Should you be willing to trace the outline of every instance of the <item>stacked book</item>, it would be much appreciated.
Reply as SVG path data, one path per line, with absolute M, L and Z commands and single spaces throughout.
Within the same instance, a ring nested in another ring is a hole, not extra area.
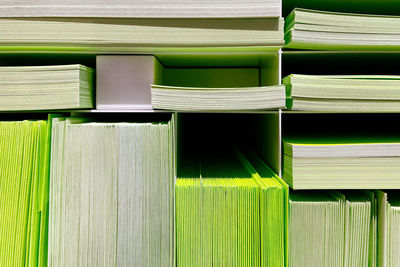
M 47 189 L 49 159 L 48 155 L 50 146 L 49 140 L 50 126 L 46 121 L 41 120 L 33 121 L 0 121 L 0 229 L 0 266 L 46 266 L 47 258 L 47 213 L 48 197 L 46 193 Z
M 354 266 L 376 266 L 377 256 L 376 244 L 377 238 L 377 216 L 375 195 L 371 192 L 349 191 L 345 193 L 334 191 L 296 191 L 290 193 L 289 202 L 289 257 L 288 266 L 343 266 L 347 267 Z
M 345 111 L 358 112 L 387 112 L 400 111 L 400 76 L 386 75 L 305 75 L 294 74 L 284 77 L 282 83 L 286 86 L 287 108 L 293 110 L 316 111 L 334 111 L 341 112 Z
M 51 158 L 49 240 L 49 245 L 48 266 L 171 266 L 173 262 L 173 213 L 173 197 L 174 179 L 173 175 L 172 128 L 171 121 L 156 123 L 115 123 L 91 122 L 84 118 L 54 118 Z
M 400 48 L 400 17 L 394 16 L 342 13 L 312 10 L 295 8 L 286 18 L 285 31 L 286 48 L 325 50 L 392 50 Z
M 26 67 L 22 66 L 12 67 L 0 67 L 0 111 L 37 110 L 79 109 L 94 108 L 94 71 L 90 68 L 80 65 L 53 65 L 51 66 L 32 66 Z
M 372 137 L 356 137 L 335 135 L 331 136 L 326 135 L 324 136 L 306 136 L 288 137 L 283 140 L 283 178 L 293 189 L 400 189 L 400 137 L 383 136 L 379 138 L 378 136 Z
M 176 196 L 176 234 L 177 266 L 213 266 L 217 265 L 248 266 L 285 266 L 286 221 L 287 197 L 287 186 L 255 155 L 248 151 L 246 156 L 239 150 L 226 149 L 213 153 L 200 155 L 197 159 L 186 160 L 179 172 L 175 188 Z

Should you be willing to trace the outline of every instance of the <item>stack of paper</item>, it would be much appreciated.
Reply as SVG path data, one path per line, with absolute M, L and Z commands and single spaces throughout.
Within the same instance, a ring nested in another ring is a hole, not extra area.
M 0 67 L 0 110 L 4 111 L 13 110 L 40 110 L 63 109 L 92 108 L 94 104 L 94 92 L 94 73 L 92 69 L 81 65 L 60 65 L 58 66 Z
M 49 134 L 46 121 L 12 121 L 8 122 L 0 122 L 0 228 L 0 266 L 46 266 L 47 252 L 47 206 L 48 170 Z
M 395 137 L 369 137 L 365 136 L 361 137 L 325 136 L 313 136 L 303 137 L 285 137 L 283 144 L 283 177 L 290 186 L 295 189 L 373 189 L 382 188 L 388 189 L 400 188 L 400 139 Z
M 379 205 L 378 216 L 378 266 L 385 266 L 390 267 L 399 266 L 400 262 L 399 254 L 400 252 L 400 235 L 399 231 L 400 227 L 400 195 L 398 191 L 391 191 L 387 192 L 377 191 L 378 207 Z
M 238 110 L 259 110 L 275 108 L 281 108 L 285 107 L 285 91 L 284 86 L 241 87 L 233 88 L 209 88 L 187 87 L 166 86 L 158 85 L 151 85 L 151 99 L 153 108 L 162 109 L 188 111 Z
M 328 12 L 322 11 L 295 8 L 286 19 L 285 32 L 286 48 L 325 50 L 341 50 L 362 49 L 366 50 L 383 49 L 398 49 L 400 46 L 400 17 L 390 16 Z
M 346 198 L 345 205 L 345 245 L 344 266 L 348 267 L 357 266 L 363 266 L 367 267 L 376 265 L 376 257 L 370 256 L 370 254 L 376 254 L 376 249 L 371 246 L 375 240 L 375 245 L 376 247 L 376 219 L 377 221 L 376 213 L 372 214 L 374 197 L 373 192 L 352 191 L 344 193 Z M 370 222 L 375 222 L 374 225 Z M 371 264 L 368 263 L 371 259 Z
M 49 266 L 173 266 L 173 190 L 172 141 L 171 122 L 163 123 L 104 123 L 88 122 L 78 117 L 68 119 L 55 119 L 53 129 L 50 189 L 49 250 Z
M 290 193 L 289 200 L 289 266 L 376 266 L 376 213 L 371 211 L 376 208 L 372 192 L 346 192 L 344 195 L 336 191 L 295 191 Z
M 250 157 L 254 165 L 240 152 L 227 152 L 201 157 L 199 161 L 193 161 L 184 165 L 184 169 L 180 171 L 175 190 L 176 194 L 176 230 L 177 266 L 285 266 L 285 207 L 285 187 L 275 177 L 265 164 L 254 155 Z
M 289 188 L 263 161 L 250 151 L 245 151 L 249 161 L 245 160 L 243 156 L 241 156 L 243 162 L 247 168 L 252 174 L 257 183 L 260 188 L 260 214 L 261 236 L 261 259 L 260 266 L 286 266 L 287 254 L 286 245 L 288 241 L 287 225 L 288 215 L 288 198 Z
M 303 75 L 293 74 L 288 76 L 283 79 L 283 83 L 286 87 L 287 101 L 287 105 L 288 109 L 297 110 L 320 111 L 354 111 L 385 112 L 400 111 L 400 76 L 377 75 Z
M 138 1 L 126 0 L 115 0 L 111 2 L 106 0 L 87 0 L 83 2 L 79 0 L 71 0 L 59 2 L 55 2 L 52 0 L 5 0 L 0 7 L 0 17 L 168 17 L 172 18 L 183 17 L 265 17 L 270 16 L 275 17 L 279 17 L 281 12 L 281 2 L 277 0 L 270 0 L 266 1 L 258 0 L 248 0 L 245 2 L 234 0 L 223 1 L 223 0 L 214 1 L 194 0 L 171 0 L 167 2 L 152 0 L 142 0 Z
M 102 52 L 148 52 L 173 51 L 177 52 L 192 51 L 202 48 L 206 51 L 277 51 L 283 46 L 283 18 L 253 18 L 233 19 L 229 18 L 179 19 L 147 19 L 75 18 L 0 18 L 0 49 L 9 50 L 71 51 Z
M 345 217 L 344 202 L 345 200 L 343 195 L 336 192 L 315 191 L 311 192 L 303 191 L 294 191 L 289 193 L 289 241 L 288 245 L 289 253 L 288 267 L 305 266 L 327 266 L 338 267 L 343 266 L 344 254 L 344 221 Z

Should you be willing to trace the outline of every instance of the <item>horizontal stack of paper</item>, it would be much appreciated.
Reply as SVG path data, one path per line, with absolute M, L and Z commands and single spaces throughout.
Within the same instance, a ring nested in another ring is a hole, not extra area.
M 173 188 L 174 182 L 172 160 L 172 132 L 171 122 L 163 123 L 106 123 L 86 122 L 85 119 L 73 118 L 69 119 L 55 119 L 53 129 L 50 187 L 49 252 L 49 266 L 173 266 Z
M 94 84 L 94 73 L 92 69 L 81 65 L 61 65 L 57 66 L 0 67 L 0 111 L 19 110 L 46 110 L 67 109 L 92 108 L 94 104 L 93 96 Z
M 325 50 L 342 50 L 361 49 L 365 50 L 382 49 L 400 49 L 400 17 L 394 16 L 388 16 L 363 14 L 341 13 L 302 9 L 296 8 L 291 13 L 286 19 L 285 32 L 286 48 Z
M 281 108 L 285 107 L 285 91 L 284 86 L 243 87 L 231 88 L 209 88 L 187 87 L 182 87 L 155 85 L 151 85 L 151 99 L 153 108 L 160 109 L 187 111 L 239 110 L 258 110 L 276 108 Z
M 400 111 L 400 76 L 378 75 L 303 75 L 293 74 L 283 78 L 283 83 L 286 87 L 287 103 L 288 109 L 296 110 L 319 111 L 354 111 L 383 112 Z
M 316 136 L 284 138 L 283 147 L 283 177 L 290 186 L 295 189 L 391 189 L 400 188 L 400 139 L 389 137 L 370 137 Z
M 8 122 L 0 122 L 0 228 L 0 266 L 46 266 L 47 252 L 46 248 L 47 238 L 47 213 L 46 188 L 48 176 L 48 164 L 49 134 L 46 121 L 12 121 Z
M 180 52 L 203 47 L 205 51 L 237 51 L 252 50 L 265 51 L 277 51 L 283 44 L 283 19 L 279 18 L 207 19 L 134 19 L 88 18 L 0 18 L 0 50 L 20 50 L 61 51 L 112 52 L 144 52 L 173 51 Z
M 222 0 L 215 1 L 209 0 L 171 0 L 167 2 L 152 0 L 143 0 L 139 1 L 125 0 L 115 0 L 111 2 L 107 0 L 87 0 L 83 2 L 79 0 L 71 0 L 60 2 L 55 2 L 52 0 L 5 0 L 0 7 L 0 17 L 168 17 L 172 18 L 185 17 L 265 17 L 270 16 L 275 17 L 279 17 L 281 12 L 281 3 L 277 0 L 248 0 L 244 2 L 235 0 L 230 0 L 226 1 Z
M 344 195 L 336 191 L 295 191 L 290 193 L 289 200 L 289 267 L 300 266 L 376 266 L 376 242 L 376 220 L 376 213 L 372 213 L 372 204 L 373 194 L 370 192 L 346 192 Z
M 400 250 L 400 192 L 396 191 L 391 191 L 387 192 L 377 191 L 378 207 L 379 207 L 378 214 L 378 253 L 378 266 L 385 266 L 390 267 L 399 266 L 400 262 L 399 254 Z
M 176 194 L 176 232 L 177 266 L 284 266 L 285 260 L 285 187 L 275 179 L 270 170 L 258 158 L 253 158 L 258 166 L 253 166 L 244 155 L 226 152 L 201 157 L 200 161 L 194 161 L 184 165 L 184 169 L 180 171 L 175 190 Z M 255 168 L 260 168 L 260 172 L 256 172 Z

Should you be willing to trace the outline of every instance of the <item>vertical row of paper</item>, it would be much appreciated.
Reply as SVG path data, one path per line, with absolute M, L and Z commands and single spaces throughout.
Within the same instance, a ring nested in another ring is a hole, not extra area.
M 173 191 L 172 138 L 171 122 L 163 123 L 97 123 L 73 118 L 54 121 L 52 148 L 50 195 L 49 246 L 49 266 L 170 266 L 173 260 Z
M 44 266 L 47 257 L 45 246 L 47 242 L 46 230 L 48 209 L 47 208 L 46 184 L 48 172 L 49 125 L 44 121 L 12 121 L 8 122 L 0 122 L 0 221 L 0 266 Z

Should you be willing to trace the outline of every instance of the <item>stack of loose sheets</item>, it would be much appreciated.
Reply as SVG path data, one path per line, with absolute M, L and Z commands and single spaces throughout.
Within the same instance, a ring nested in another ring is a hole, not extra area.
M 286 19 L 285 32 L 286 48 L 325 50 L 356 50 L 360 49 L 365 50 L 384 49 L 391 50 L 400 48 L 400 17 L 390 16 L 328 12 L 295 8 Z
M 400 262 L 399 256 L 400 250 L 400 195 L 398 191 L 391 191 L 385 192 L 381 191 L 377 191 L 378 207 L 379 205 L 378 214 L 378 266 L 385 266 L 390 267 L 399 266 Z
M 376 213 L 376 202 L 373 193 L 369 192 L 356 192 L 350 191 L 343 194 L 336 191 L 295 191 L 290 193 L 289 200 L 289 257 L 288 266 L 292 267 L 299 266 L 330 266 L 334 267 L 341 266 L 362 266 L 366 267 L 371 266 L 376 266 L 376 242 L 377 238 L 376 233 L 377 220 Z
M 170 51 L 170 52 L 207 51 L 221 52 L 228 51 L 278 51 L 283 45 L 283 26 L 284 22 L 282 18 L 219 18 L 181 19 L 158 18 L 152 19 L 138 18 L 24 18 L 0 18 L 0 50 L 47 51 L 74 51 L 99 53 L 104 52 L 110 53 L 115 52 L 148 52 L 152 53 Z
M 227 110 L 259 110 L 285 107 L 285 90 L 284 86 L 241 87 L 231 88 L 213 88 L 179 87 L 173 86 L 151 85 L 151 99 L 153 108 L 186 111 L 204 111 Z
M 175 189 L 176 195 L 176 256 L 177 266 L 285 266 L 286 211 L 287 188 L 271 170 L 256 156 L 250 153 L 246 156 L 238 151 L 230 153 L 218 153 L 200 156 L 198 160 L 185 162 L 179 174 Z
M 23 110 L 47 110 L 66 109 L 93 108 L 94 102 L 94 71 L 87 67 L 80 65 L 53 65 L 55 66 L 5 67 L 0 67 L 0 111 Z
M 283 144 L 283 178 L 293 189 L 400 189 L 400 139 L 393 137 L 358 137 L 328 136 L 289 137 L 285 138 Z
M 49 240 L 49 266 L 173 266 L 173 190 L 174 186 L 172 148 L 172 130 L 171 121 L 159 123 L 112 123 L 90 122 L 80 118 L 54 119 L 51 160 Z
M 193 0 L 171 0 L 167 2 L 151 0 L 131 1 L 133 0 L 115 0 L 111 2 L 106 0 L 87 0 L 83 2 L 79 0 L 71 0 L 59 2 L 55 2 L 52 0 L 4 0 L 0 8 L 0 17 L 167 17 L 171 18 L 188 17 L 279 17 L 281 13 L 281 2 L 277 0 L 249 0 L 244 2 L 235 0 L 230 0 L 226 1 L 222 0 L 215 1 Z
M 5 267 L 18 266 L 46 266 L 47 252 L 47 208 L 48 170 L 49 136 L 50 132 L 46 121 L 11 121 L 9 122 L 0 122 L 0 221 L 0 266 Z
M 288 76 L 283 79 L 283 83 L 286 87 L 287 103 L 287 108 L 293 110 L 318 111 L 345 111 L 360 112 L 387 112 L 400 111 L 400 76 L 380 75 L 304 75 L 294 74 Z

